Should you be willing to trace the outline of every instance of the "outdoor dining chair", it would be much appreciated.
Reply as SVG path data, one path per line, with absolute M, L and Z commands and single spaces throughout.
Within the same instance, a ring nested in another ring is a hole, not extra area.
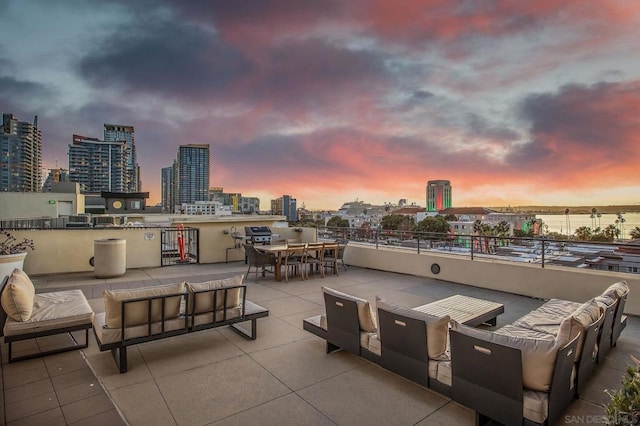
M 262 272 L 262 276 L 264 277 L 266 272 L 273 273 L 278 261 L 274 253 L 266 253 L 261 251 L 251 244 L 243 244 L 247 258 L 247 262 L 249 266 L 246 275 L 247 278 L 251 272 L 251 268 L 255 268 L 255 283 L 258 279 L 258 272 Z
M 308 264 L 310 274 L 314 274 L 313 273 L 314 268 L 319 270 L 322 278 L 324 278 L 324 263 L 323 259 L 324 255 L 324 243 L 320 242 L 313 243 L 308 243 L 306 246 L 306 253 L 305 262 L 307 266 Z
M 283 263 L 285 271 L 285 281 L 288 282 L 288 278 L 289 272 L 292 269 L 295 276 L 296 275 L 298 268 L 301 272 L 301 276 L 304 281 L 305 277 L 305 271 L 306 249 L 306 244 L 302 243 L 298 243 L 294 244 L 288 244 L 286 249 L 284 258 Z

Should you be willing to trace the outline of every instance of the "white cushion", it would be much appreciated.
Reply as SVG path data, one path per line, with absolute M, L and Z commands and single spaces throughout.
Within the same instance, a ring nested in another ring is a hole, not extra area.
M 604 296 L 608 296 L 614 298 L 620 298 L 626 295 L 629 291 L 629 287 L 625 280 L 618 282 L 611 285 L 601 294 Z
M 442 359 L 447 351 L 448 333 L 448 329 L 450 317 L 448 315 L 441 317 L 431 315 L 418 311 L 391 303 L 377 297 L 376 302 L 377 308 L 402 316 L 422 321 L 424 321 L 426 327 L 427 347 L 427 351 L 429 359 Z
M 368 349 L 370 345 L 370 339 L 375 336 L 377 339 L 377 335 L 375 332 L 371 332 L 361 331 L 360 334 L 360 345 L 362 348 L 366 348 Z
M 151 324 L 151 333 L 149 333 L 149 328 L 147 324 L 127 327 L 125 327 L 125 339 L 130 339 L 149 336 L 151 334 L 160 334 L 163 330 L 163 323 L 165 332 L 175 331 L 185 327 L 185 316 L 168 320 L 164 322 L 156 322 Z M 106 344 L 119 342 L 122 340 L 121 327 L 111 328 L 106 325 L 106 313 L 100 313 L 95 315 L 93 322 L 93 327 L 100 344 Z
M 381 343 L 377 334 L 374 334 L 369 337 L 369 341 L 367 349 L 371 352 L 379 356 L 381 356 Z
M 117 328 L 122 326 L 121 322 L 122 310 L 122 301 L 127 300 L 157 296 L 184 293 L 185 289 L 185 283 L 181 282 L 174 284 L 170 284 L 131 289 L 103 290 L 103 296 L 105 305 L 106 321 L 107 326 L 111 328 Z M 148 323 L 148 307 L 149 303 L 145 301 L 128 303 L 126 307 L 126 320 L 125 327 L 129 327 Z M 180 315 L 180 305 L 182 300 L 182 296 L 165 298 L 165 320 L 175 318 Z M 159 322 L 162 318 L 162 299 L 156 299 L 152 301 L 151 322 Z
M 549 394 L 545 392 L 540 392 L 529 390 L 524 390 L 523 395 L 523 417 L 541 425 L 548 418 L 548 406 Z
M 194 293 L 198 291 L 220 289 L 231 287 L 242 286 L 243 275 L 239 275 L 233 277 L 199 283 L 194 283 L 186 282 L 186 287 L 190 293 L 189 302 L 192 313 L 194 308 L 197 315 L 198 314 L 213 310 L 214 292 Z M 241 287 L 226 290 L 226 308 L 228 309 L 240 306 L 241 300 Z M 224 309 L 224 291 L 218 291 L 216 295 L 216 310 L 220 310 Z M 195 304 L 193 301 L 192 296 L 195 297 Z
M 47 331 L 68 327 L 91 324 L 94 313 L 81 290 L 70 290 L 66 291 L 42 293 L 35 295 L 33 306 L 33 312 L 30 318 L 26 321 L 16 321 L 12 318 L 8 317 L 4 327 L 4 335 L 8 336 Z
M 326 287 L 322 287 L 323 292 L 333 296 L 345 299 L 355 302 L 357 306 L 358 312 L 359 323 L 361 331 L 374 332 L 377 330 L 377 321 L 370 303 L 366 300 Z
M 592 299 L 582 304 L 574 302 L 557 299 L 551 299 L 537 309 L 515 321 L 512 325 L 518 327 L 540 332 L 547 333 L 554 336 L 558 333 L 561 323 L 569 317 L 573 317 L 570 339 L 580 334 L 575 355 L 575 361 L 580 359 L 582 351 L 582 347 L 584 339 L 584 333 L 587 329 L 590 326 L 600 318 L 600 307 L 596 300 Z
M 34 286 L 28 275 L 21 270 L 16 268 L 12 272 L 9 276 L 2 292 L 1 301 L 2 307 L 9 317 L 16 321 L 26 321 L 30 319 L 33 309 L 35 290 Z
M 438 361 L 437 374 L 437 380 L 442 383 L 448 386 L 452 385 L 451 361 Z

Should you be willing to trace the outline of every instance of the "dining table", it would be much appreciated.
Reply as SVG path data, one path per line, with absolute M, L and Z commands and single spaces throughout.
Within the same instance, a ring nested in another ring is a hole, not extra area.
M 274 281 L 281 281 L 281 274 L 282 258 L 283 254 L 287 249 L 287 244 L 275 244 L 273 245 L 255 245 L 255 248 L 263 252 L 275 254 L 276 261 L 276 265 L 274 269 Z
M 287 244 L 274 244 L 272 245 L 256 245 L 255 247 L 259 250 L 267 253 L 271 253 L 275 254 L 276 260 L 276 264 L 274 274 L 274 281 L 281 281 L 281 270 L 283 254 L 287 251 Z M 340 248 L 344 245 L 339 245 Z

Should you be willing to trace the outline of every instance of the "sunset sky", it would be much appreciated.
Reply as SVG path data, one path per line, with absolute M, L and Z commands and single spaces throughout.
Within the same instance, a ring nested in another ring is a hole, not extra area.
M 640 204 L 640 1 L 521 0 L 427 1 L 301 0 L 179 0 L 0 0 L 0 112 L 12 112 L 25 122 L 38 115 L 43 137 L 44 167 L 68 167 L 68 147 L 74 134 L 103 138 L 103 123 L 134 125 L 144 191 L 150 191 L 149 205 L 160 201 L 160 168 L 171 165 L 180 144 L 207 143 L 211 146 L 211 185 L 261 198 L 261 209 L 270 209 L 269 200 L 288 193 L 311 209 L 337 209 L 342 203 L 358 199 L 377 204 L 405 199 L 424 206 L 427 180 L 450 179 L 454 206 Z

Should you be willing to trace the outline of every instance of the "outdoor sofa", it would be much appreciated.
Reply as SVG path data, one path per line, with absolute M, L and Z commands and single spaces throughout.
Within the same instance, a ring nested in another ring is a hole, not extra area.
M 93 328 L 100 351 L 110 350 L 121 374 L 127 371 L 127 348 L 136 344 L 227 325 L 244 337 L 253 340 L 257 338 L 257 319 L 268 316 L 268 309 L 246 300 L 246 286 L 242 285 L 243 274 L 234 277 L 200 283 L 183 282 L 135 289 L 105 290 L 103 294 L 106 312 L 94 315 Z M 241 328 L 238 323 L 250 322 L 250 331 Z
M 437 317 L 393 304 L 377 298 L 377 316 L 368 301 L 327 287 L 322 287 L 326 313 L 305 319 L 302 328 L 326 340 L 326 353 L 340 349 L 361 356 L 386 368 L 402 376 L 447 395 L 450 394 L 450 375 L 446 375 L 450 368 L 448 345 L 449 316 Z M 438 365 L 449 363 L 440 372 L 445 375 L 438 380 Z
M 84 348 L 88 346 L 88 331 L 92 326 L 94 313 L 81 290 L 60 291 L 36 294 L 34 285 L 26 273 L 19 269 L 14 269 L 11 274 L 4 278 L 0 291 L 0 335 L 4 336 L 4 340 L 8 345 L 8 361 L 12 362 L 57 353 Z M 54 342 L 49 349 L 15 357 L 13 355 L 13 343 L 15 342 L 57 335 L 68 335 L 68 344 L 60 345 Z M 78 342 L 73 332 L 84 331 L 84 342 Z
M 578 303 L 553 299 L 511 324 L 494 331 L 472 328 L 450 321 L 447 316 L 437 317 L 377 299 L 377 318 L 366 300 L 323 287 L 326 313 L 303 320 L 303 328 L 327 341 L 327 352 L 343 349 L 366 358 L 402 376 L 445 395 L 475 410 L 480 423 L 492 419 L 508 424 L 552 424 L 585 384 L 599 359 L 599 346 L 607 348 L 616 344 L 614 338 L 627 323 L 621 312 L 629 290 L 625 281 L 611 285 L 599 296 L 584 303 Z

